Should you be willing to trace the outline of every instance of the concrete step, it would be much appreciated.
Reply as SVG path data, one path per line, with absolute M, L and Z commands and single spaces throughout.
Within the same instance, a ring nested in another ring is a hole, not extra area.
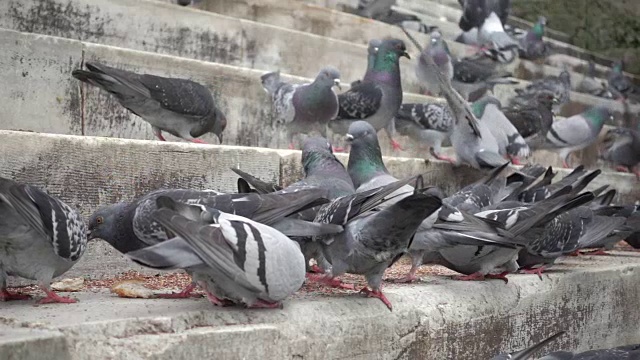
M 70 349 L 66 340 L 62 332 L 55 330 L 48 330 L 42 329 L 43 325 L 40 321 L 35 321 L 30 324 L 25 324 L 15 320 L 13 312 L 9 318 L 5 317 L 1 317 L 0 330 L 0 352 L 2 359 L 13 360 L 17 360 L 40 359 L 44 358 L 66 360 L 72 359 Z M 1 315 L 9 315 L 4 307 Z M 22 311 L 26 311 L 26 307 L 22 307 Z
M 299 151 L 246 147 L 191 144 L 84 136 L 62 135 L 0 130 L 0 176 L 8 177 L 21 182 L 27 182 L 45 189 L 81 211 L 85 219 L 100 206 L 133 199 L 155 189 L 171 187 L 177 188 L 212 189 L 224 191 L 236 191 L 237 176 L 228 168 L 238 167 L 264 180 L 287 185 L 301 178 L 302 170 Z M 483 173 L 465 166 L 454 168 L 449 163 L 440 161 L 427 161 L 416 158 L 397 158 L 385 157 L 385 163 L 392 174 L 400 178 L 421 174 L 425 174 L 425 183 L 438 186 L 447 193 L 451 193 L 480 178 Z M 102 242 L 91 242 L 87 254 L 65 277 L 79 276 L 100 277 L 131 269 L 140 270 Z M 618 202 L 632 202 L 640 197 L 640 189 L 633 175 L 605 172 L 595 179 L 589 189 L 608 184 L 619 191 Z M 571 170 L 556 169 L 559 173 L 555 179 L 561 178 Z M 346 164 L 349 155 L 339 153 L 338 158 Z

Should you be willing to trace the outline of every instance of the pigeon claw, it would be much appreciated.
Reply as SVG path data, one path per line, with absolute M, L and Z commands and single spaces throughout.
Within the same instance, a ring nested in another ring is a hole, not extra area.
M 537 268 L 525 268 L 521 270 L 523 273 L 530 274 L 537 274 L 540 280 L 542 280 L 542 274 L 545 269 L 545 266 L 541 266 Z
M 221 299 L 214 295 L 206 291 L 206 295 L 209 301 L 213 304 L 217 306 L 224 307 L 230 306 L 234 304 L 231 300 L 225 299 Z
M 31 296 L 26 294 L 13 294 L 7 291 L 6 289 L 2 289 L 1 291 L 0 289 L 0 301 L 6 301 L 23 300 L 27 300 L 31 298 Z
M 615 170 L 619 172 L 623 172 L 625 173 L 629 172 L 629 169 L 625 166 L 619 165 L 615 167 Z
M 521 161 L 516 157 L 510 157 L 510 160 L 513 165 L 523 165 Z
M 395 283 L 411 283 L 421 280 L 416 276 L 415 272 L 416 271 L 412 269 L 408 274 L 401 278 L 392 280 Z
M 288 145 L 288 149 L 293 150 L 295 149 L 295 147 L 293 143 L 291 143 Z
M 567 159 L 563 159 L 563 167 L 566 168 L 571 168 L 567 161 L 565 160 Z
M 396 141 L 397 140 L 391 139 L 391 144 L 394 152 L 395 151 L 403 151 L 403 149 L 399 143 Z
M 48 289 L 43 289 L 47 296 L 46 297 L 41 299 L 36 302 L 38 304 L 63 303 L 76 303 L 77 301 L 78 300 L 72 298 L 59 296 L 59 295 L 52 291 Z
M 252 309 L 259 309 L 257 308 L 266 309 L 282 309 L 284 305 L 280 302 L 269 302 L 259 299 L 252 304 L 248 306 L 247 307 L 247 308 Z
M 173 293 L 157 294 L 156 297 L 160 298 L 169 299 L 173 299 L 188 298 L 193 297 L 198 298 L 202 296 L 203 295 L 198 294 L 194 294 L 192 293 L 196 286 L 194 283 L 191 283 L 180 292 L 178 293 Z
M 391 312 L 392 310 L 392 305 L 390 302 L 382 292 L 383 291 L 377 290 L 372 290 L 367 287 L 365 287 L 360 290 L 360 293 L 366 294 L 368 297 L 372 297 L 380 299 L 387 307 Z
M 436 153 L 434 149 L 432 148 L 430 148 L 430 152 L 432 156 L 436 159 L 449 162 L 450 163 L 455 165 L 456 163 L 455 159 L 452 158 L 441 154 Z
M 311 274 L 307 273 L 306 278 L 312 281 L 318 282 L 331 287 L 344 289 L 349 290 L 355 290 L 355 286 L 352 284 L 347 284 L 343 283 L 340 279 L 323 274 Z
M 334 147 L 333 146 L 332 151 L 335 152 L 341 153 L 346 152 L 346 149 L 343 147 Z
M 206 142 L 200 139 L 192 139 L 191 142 L 199 144 L 206 144 Z
M 498 274 L 489 274 L 485 275 L 486 278 L 491 279 L 499 279 L 505 281 L 506 285 L 508 282 L 508 278 L 505 276 L 509 273 L 506 271 L 503 272 Z
M 315 264 L 310 267 L 310 272 L 318 274 L 323 274 L 326 272 L 323 269 L 316 264 Z
M 605 251 L 605 250 L 601 248 L 593 251 L 583 252 L 584 255 L 595 256 L 609 256 L 610 254 Z

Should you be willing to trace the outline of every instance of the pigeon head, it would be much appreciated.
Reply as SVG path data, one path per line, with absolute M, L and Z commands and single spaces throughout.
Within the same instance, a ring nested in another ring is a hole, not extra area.
M 583 116 L 592 127 L 597 128 L 601 128 L 607 120 L 613 121 L 613 115 L 611 111 L 607 107 L 601 106 L 596 106 L 584 112 Z
M 274 72 L 266 73 L 260 77 L 262 85 L 265 91 L 270 94 L 273 95 L 278 88 L 281 83 L 280 78 L 280 74 L 279 70 Z
M 570 84 L 571 83 L 571 79 L 570 74 L 566 67 L 565 67 L 561 73 L 560 72 L 559 78 L 562 82 L 566 84 Z
M 215 134 L 218 138 L 221 144 L 222 144 L 223 140 L 223 133 L 227 125 L 227 121 L 226 117 L 220 110 L 216 108 L 215 112 L 214 117 L 215 118 L 213 128 L 211 132 Z
M 345 139 L 351 144 L 351 149 L 347 168 L 350 175 L 356 188 L 369 180 L 375 175 L 388 172 L 382 160 L 381 150 L 379 144 L 376 131 L 372 125 L 365 121 L 355 121 L 350 126 Z
M 310 137 L 305 140 L 303 144 L 302 155 L 302 162 L 305 174 L 308 176 L 312 174 L 316 168 L 328 163 L 340 164 L 338 166 L 344 168 L 344 167 L 335 156 L 333 153 L 331 145 L 325 138 L 319 137 Z
M 339 70 L 333 67 L 329 66 L 322 69 L 317 76 L 314 82 L 320 86 L 329 88 L 335 85 L 340 89 L 340 74 Z
M 500 102 L 495 98 L 491 96 L 485 96 L 480 99 L 474 102 L 471 106 L 472 111 L 475 117 L 479 119 L 483 116 L 484 113 L 487 106 L 487 105 L 492 104 L 500 108 Z
M 371 39 L 368 44 L 368 54 L 371 55 L 375 55 L 378 51 L 378 50 L 382 43 L 382 40 L 378 39 Z
M 538 103 L 543 105 L 551 109 L 552 106 L 559 103 L 559 101 L 557 97 L 551 92 L 547 91 L 540 91 L 536 96 Z
M 537 22 L 532 29 L 534 34 L 539 38 L 543 38 L 545 29 L 546 21 L 546 17 L 542 16 L 540 16 Z
M 612 68 L 615 73 L 622 73 L 623 69 L 623 61 L 621 60 L 616 60 L 613 64 Z
M 121 230 L 128 207 L 129 203 L 117 203 L 103 207 L 94 212 L 89 219 L 88 232 L 88 240 L 98 239 L 96 238 L 102 239 L 109 243 L 117 249 L 121 251 L 115 244 L 120 241 L 120 236 L 122 236 Z
M 373 69 L 377 71 L 384 71 L 389 72 L 395 70 L 399 70 L 399 57 L 405 57 L 410 59 L 409 55 L 406 51 L 406 44 L 400 39 L 391 38 L 383 40 L 378 50 L 375 63 Z

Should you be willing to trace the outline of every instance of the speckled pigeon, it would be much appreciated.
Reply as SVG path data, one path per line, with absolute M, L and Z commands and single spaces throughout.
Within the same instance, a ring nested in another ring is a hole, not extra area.
M 546 17 L 543 16 L 539 16 L 538 20 L 534 25 L 520 40 L 520 47 L 519 56 L 524 59 L 533 60 L 544 59 L 549 55 L 550 49 L 547 44 L 542 40 L 545 32 L 546 21 Z
M 161 196 L 156 199 L 158 209 L 152 213 L 153 219 L 177 237 L 127 254 L 128 257 L 143 265 L 158 269 L 184 269 L 193 273 L 193 279 L 206 291 L 208 299 L 215 305 L 223 306 L 241 303 L 250 308 L 278 308 L 282 306 L 281 302 L 300 288 L 304 282 L 305 276 L 304 258 L 297 244 L 282 233 L 273 228 L 241 216 L 227 213 L 199 205 L 189 205 L 178 203 L 168 197 Z
M 452 128 L 453 120 L 453 116 L 449 108 L 446 104 L 436 103 L 424 103 L 414 104 L 410 103 L 405 105 L 403 103 L 394 120 L 396 131 L 404 136 L 408 136 L 429 147 L 430 154 L 437 159 L 455 163 L 455 160 L 441 154 L 441 145 L 443 141 L 449 138 L 449 132 Z
M 318 74 L 314 81 L 309 84 L 295 85 L 280 81 L 280 72 L 272 72 L 261 76 L 262 86 L 270 94 L 278 123 L 285 125 L 290 149 L 294 149 L 293 140 L 293 134 L 307 134 L 312 131 L 318 132 L 325 138 L 327 123 L 338 115 L 338 99 L 336 94 L 333 90 L 333 85 L 340 87 L 340 74 L 338 70 L 332 67 L 325 67 Z
M 453 74 L 453 67 L 451 61 L 451 55 L 447 44 L 443 39 L 440 30 L 435 30 L 430 35 L 430 42 L 421 52 L 418 62 L 415 69 L 416 75 L 420 81 L 422 87 L 426 89 L 427 95 L 436 96 L 440 95 L 440 88 L 438 80 L 431 67 L 427 65 L 425 57 L 430 57 L 435 63 L 440 71 L 447 80 L 451 81 Z
M 565 334 L 565 331 L 561 331 L 539 342 L 532 346 L 525 349 L 507 354 L 500 354 L 490 359 L 491 360 L 525 360 L 530 359 L 533 354 L 539 350 L 559 337 Z
M 28 299 L 29 295 L 13 294 L 7 291 L 6 276 L 17 276 L 37 281 L 39 286 L 48 296 L 39 300 L 38 304 L 55 303 L 76 303 L 75 299 L 59 296 L 50 289 L 51 279 L 65 273 L 80 259 L 86 248 L 87 239 L 84 221 L 79 213 L 60 200 L 31 185 L 19 183 L 0 177 L 0 301 Z
M 385 39 L 378 49 L 373 67 L 367 74 L 361 83 L 338 96 L 340 109 L 336 120 L 330 122 L 329 126 L 335 133 L 346 134 L 351 123 L 358 120 L 365 120 L 374 126 L 377 131 L 388 127 L 399 108 L 402 102 L 402 89 L 399 65 L 399 58 L 403 56 L 409 58 L 404 42 L 398 39 Z M 400 149 L 399 144 L 392 139 L 393 149 Z
M 211 93 L 205 86 L 187 79 L 169 78 L 145 74 L 140 75 L 133 72 L 116 69 L 102 64 L 86 62 L 86 66 L 89 71 L 77 69 L 71 73 L 76 79 L 98 87 L 114 95 L 123 106 L 152 125 L 153 132 L 160 140 L 165 141 L 162 131 L 195 143 L 205 143 L 197 137 L 210 132 L 215 134 L 222 144 L 222 134 L 226 127 L 227 120 L 224 114 L 216 107 Z
M 510 103 L 513 105 L 518 104 L 526 104 L 530 99 L 538 96 L 538 94 L 542 92 L 547 93 L 547 92 L 552 93 L 557 100 L 559 104 L 567 104 L 570 100 L 571 85 L 570 74 L 566 68 L 557 76 L 548 76 L 541 79 L 535 80 L 524 89 L 515 89 L 517 96 L 511 99 Z
M 608 88 L 613 94 L 616 99 L 620 99 L 624 100 L 630 97 L 636 97 L 640 95 L 640 91 L 636 85 L 627 77 L 623 74 L 623 63 L 620 59 L 614 62 L 614 63 L 611 71 L 608 76 Z
M 607 107 L 598 106 L 591 108 L 580 114 L 572 116 L 563 120 L 555 121 L 548 132 L 544 142 L 531 146 L 537 149 L 549 149 L 558 152 L 563 161 L 564 167 L 569 167 L 568 158 L 572 152 L 583 149 L 588 146 L 594 143 L 604 124 L 608 120 L 614 120 L 611 112 Z
M 628 128 L 620 127 L 619 128 L 609 129 L 601 146 L 601 157 L 605 160 L 615 165 L 617 170 L 625 172 L 634 172 L 640 181 L 640 127 L 636 130 Z
M 549 92 L 539 92 L 536 96 L 526 103 L 522 104 L 511 105 L 501 109 L 503 113 L 509 120 L 517 130 L 522 137 L 530 143 L 535 143 L 545 138 L 554 121 L 554 116 L 552 108 L 557 101 L 553 94 Z
M 307 222 L 301 223 L 296 219 L 284 218 L 306 209 L 326 203 L 326 190 L 312 188 L 304 189 L 299 188 L 286 193 L 268 194 L 222 194 L 216 191 L 208 190 L 203 191 L 182 189 L 156 190 L 130 202 L 124 202 L 102 207 L 91 216 L 89 223 L 89 239 L 99 238 L 105 240 L 116 249 L 124 254 L 163 242 L 169 239 L 165 231 L 152 217 L 156 208 L 156 199 L 161 196 L 169 197 L 176 201 L 204 205 L 223 211 L 250 218 L 254 220 L 280 229 L 289 235 L 304 236 L 314 235 L 315 230 L 323 231 L 315 225 Z M 194 288 L 193 283 L 180 293 L 159 295 L 161 297 L 189 297 Z M 305 229 L 305 233 L 299 233 L 300 225 Z M 335 231 L 341 230 L 335 227 Z

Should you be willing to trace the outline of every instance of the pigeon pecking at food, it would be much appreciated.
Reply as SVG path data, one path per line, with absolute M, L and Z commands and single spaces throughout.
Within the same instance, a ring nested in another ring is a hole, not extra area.
M 270 94 L 278 123 L 283 123 L 286 127 L 287 137 L 290 149 L 294 148 L 292 135 L 300 133 L 307 134 L 313 131 L 319 132 L 325 138 L 327 124 L 338 115 L 338 98 L 332 86 L 340 86 L 340 74 L 338 70 L 332 67 L 324 67 L 318 74 L 314 81 L 309 84 L 295 85 L 280 81 L 280 72 L 267 73 L 261 76 L 262 86 Z
M 611 163 L 616 166 L 616 170 L 624 172 L 633 172 L 640 181 L 640 125 L 638 130 L 622 127 L 611 129 L 608 131 L 601 146 L 600 153 L 601 158 Z
M 507 117 L 522 137 L 530 143 L 534 143 L 545 138 L 554 121 L 553 106 L 557 101 L 554 95 L 549 92 L 539 92 L 536 96 L 525 103 L 515 104 L 501 109 L 503 114 Z
M 39 300 L 38 304 L 57 303 L 76 303 L 75 299 L 60 296 L 51 290 L 50 284 L 52 279 L 68 271 L 83 255 L 87 244 L 87 239 L 84 221 L 79 213 L 60 200 L 31 185 L 18 183 L 0 176 L 0 301 L 28 299 L 30 296 L 9 293 L 6 288 L 6 275 L 17 276 L 37 281 L 39 286 L 48 296 Z
M 394 119 L 396 131 L 401 134 L 413 138 L 421 144 L 427 145 L 430 153 L 434 158 L 452 163 L 457 161 L 441 154 L 442 150 L 441 146 L 443 141 L 449 138 L 449 131 L 452 129 L 453 117 L 450 110 L 446 104 L 438 103 L 431 103 L 403 104 Z
M 163 77 L 146 74 L 139 74 L 106 66 L 102 64 L 86 62 L 87 71 L 78 69 L 72 72 L 73 77 L 81 81 L 98 87 L 114 95 L 123 106 L 152 125 L 153 132 L 161 141 L 165 141 L 162 131 L 195 143 L 205 143 L 197 137 L 210 132 L 215 134 L 222 144 L 223 135 L 227 122 L 225 115 L 216 107 L 211 92 L 204 86 L 191 80 Z

